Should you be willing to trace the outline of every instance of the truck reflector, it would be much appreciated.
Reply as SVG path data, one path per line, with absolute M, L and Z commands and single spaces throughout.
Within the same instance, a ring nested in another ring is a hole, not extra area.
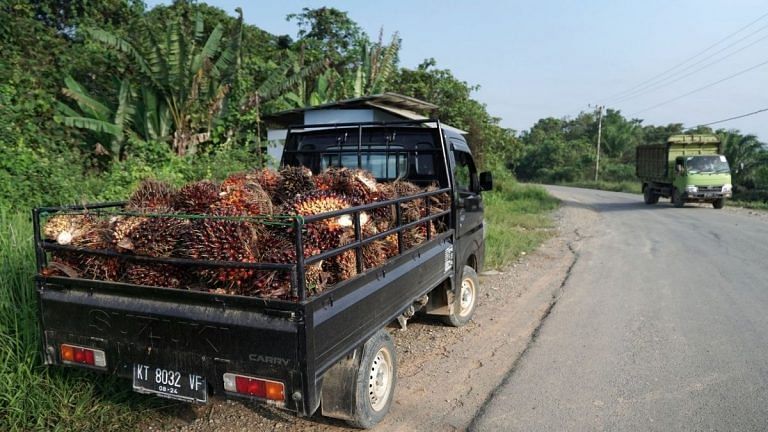
M 225 391 L 276 401 L 285 401 L 285 396 L 284 383 L 247 376 L 229 373 L 225 373 L 223 377 Z
M 60 347 L 61 361 L 66 364 L 78 364 L 99 367 L 103 368 L 106 367 L 106 359 L 105 352 L 101 350 L 90 348 L 66 344 L 62 344 Z

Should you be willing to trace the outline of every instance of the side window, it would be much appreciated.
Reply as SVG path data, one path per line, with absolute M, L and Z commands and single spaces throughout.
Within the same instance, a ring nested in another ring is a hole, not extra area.
M 454 151 L 455 166 L 454 179 L 457 188 L 459 192 L 471 192 L 476 191 L 476 171 L 471 157 L 468 153 L 460 151 Z

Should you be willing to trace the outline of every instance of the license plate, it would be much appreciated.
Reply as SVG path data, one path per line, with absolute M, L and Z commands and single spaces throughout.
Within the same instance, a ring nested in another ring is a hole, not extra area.
M 157 367 L 141 364 L 134 364 L 133 371 L 133 390 L 140 393 L 151 394 L 155 394 L 161 397 L 189 402 L 207 403 L 207 386 L 205 378 L 199 375 L 193 374 Z
M 715 196 L 715 194 L 713 193 L 706 193 L 704 194 L 706 198 L 710 198 Z

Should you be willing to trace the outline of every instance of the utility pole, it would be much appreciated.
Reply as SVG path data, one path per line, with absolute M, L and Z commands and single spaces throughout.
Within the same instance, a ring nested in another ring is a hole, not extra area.
M 599 178 L 599 171 L 600 153 L 601 141 L 602 119 L 602 112 L 605 106 L 597 105 L 598 115 L 598 126 L 597 149 L 596 159 L 595 176 L 595 182 L 597 182 Z

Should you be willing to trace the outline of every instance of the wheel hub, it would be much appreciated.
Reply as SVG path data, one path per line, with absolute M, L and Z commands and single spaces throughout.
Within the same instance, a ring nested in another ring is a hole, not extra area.
M 374 411 L 380 411 L 386 404 L 391 391 L 392 375 L 392 363 L 390 353 L 384 349 L 380 349 L 376 355 L 371 365 L 369 376 L 369 395 L 371 406 Z
M 474 294 L 475 292 L 473 282 L 469 279 L 464 279 L 461 286 L 460 301 L 460 309 L 461 307 L 460 315 L 466 315 L 471 308 L 474 302 Z

